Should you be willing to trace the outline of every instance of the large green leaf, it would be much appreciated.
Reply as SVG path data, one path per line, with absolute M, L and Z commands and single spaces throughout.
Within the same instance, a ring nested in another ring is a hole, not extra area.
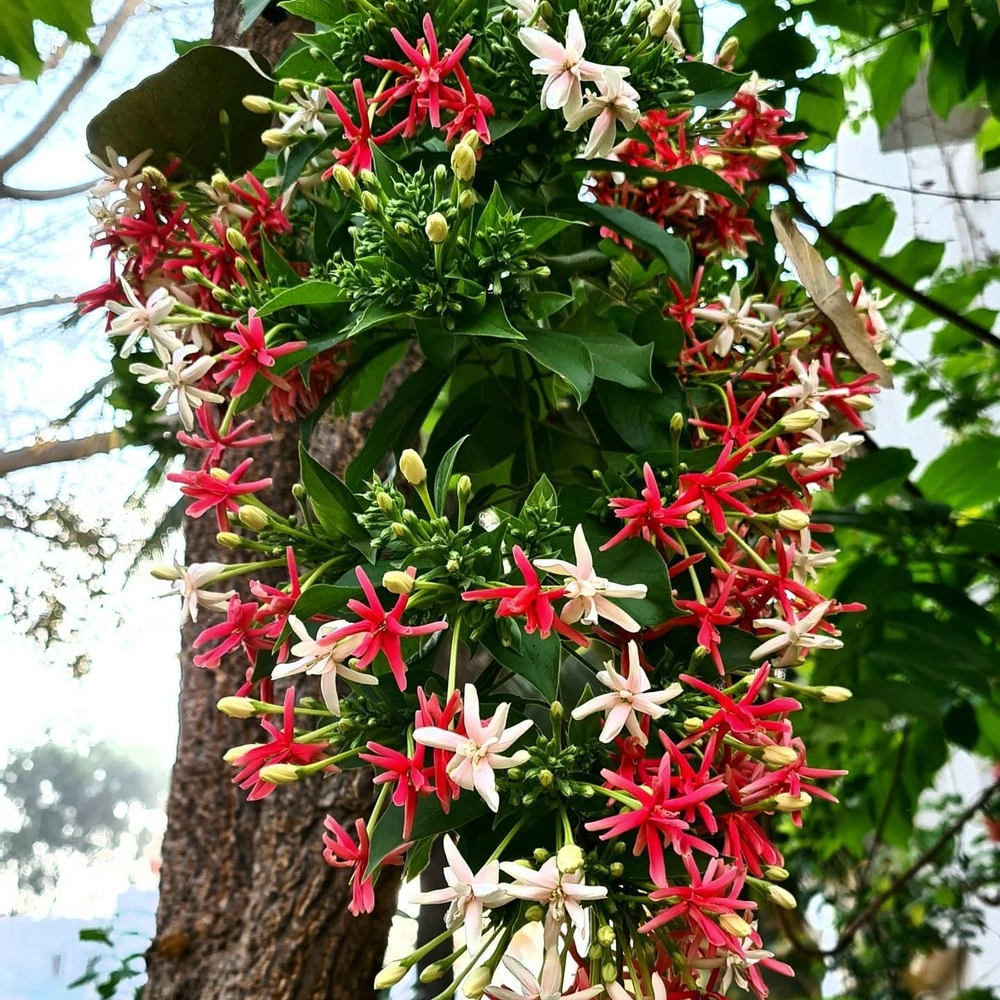
M 345 301 L 346 295 L 339 286 L 331 282 L 316 280 L 312 280 L 287 288 L 281 289 L 258 309 L 258 314 L 262 317 L 269 315 L 281 309 L 293 306 L 309 306 L 333 304 Z
M 1000 437 L 989 434 L 976 434 L 947 449 L 930 464 L 919 480 L 919 487 L 929 499 L 963 508 L 995 503 L 1000 495 Z
M 522 345 L 523 349 L 545 368 L 557 374 L 569 384 L 579 404 L 583 403 L 589 395 L 594 381 L 594 364 L 591 354 L 582 341 L 571 333 L 541 329 L 531 329 Z
M 872 114 L 880 130 L 884 131 L 898 114 L 905 94 L 915 80 L 921 64 L 921 33 L 915 26 L 912 30 L 897 33 L 888 39 L 879 56 L 866 63 L 864 70 L 871 97 Z
M 173 177 L 208 178 L 217 167 L 237 175 L 256 165 L 266 153 L 260 139 L 263 118 L 243 108 L 242 99 L 248 94 L 270 91 L 269 66 L 261 55 L 246 50 L 202 45 L 186 53 L 170 65 L 114 99 L 87 127 L 87 142 L 92 153 L 104 157 L 106 146 L 129 158 L 147 149 L 152 149 L 151 163 L 163 168 L 179 157 L 181 163 Z
M 518 644 L 509 646 L 504 645 L 495 629 L 491 629 L 483 638 L 483 644 L 498 662 L 530 683 L 543 697 L 551 702 L 556 698 L 558 690 L 561 646 L 558 636 L 554 634 L 543 640 L 537 632 L 529 634 L 520 631 Z
M 672 385 L 664 385 L 664 393 L 654 393 L 626 388 L 615 383 L 600 380 L 595 394 L 608 421 L 626 444 L 637 453 L 659 450 L 669 438 L 671 418 L 675 412 L 684 412 L 686 407 L 681 388 L 675 381 Z
M 91 0 L 4 0 L 0 20 L 0 57 L 14 63 L 23 79 L 30 80 L 37 79 L 44 67 L 42 56 L 36 48 L 34 23 L 38 21 L 64 31 L 72 41 L 88 44 L 87 31 L 94 23 L 91 11 Z
M 630 388 L 656 391 L 658 387 L 651 370 L 654 344 L 638 345 L 621 332 L 610 330 L 605 332 L 586 333 L 581 336 L 582 342 L 593 358 L 593 369 L 596 377 Z
M 690 250 L 684 241 L 668 233 L 656 223 L 624 207 L 581 203 L 582 212 L 620 235 L 638 244 L 662 258 L 683 286 L 689 285 L 691 259 Z
M 916 460 L 908 449 L 892 447 L 879 449 L 847 463 L 837 483 L 836 498 L 839 503 L 851 504 L 865 494 L 872 499 L 881 499 L 896 491 L 907 478 L 916 466 Z
M 747 73 L 730 73 L 713 64 L 697 60 L 689 61 L 685 62 L 679 67 L 687 80 L 689 89 L 696 93 L 687 100 L 689 104 L 710 109 L 723 108 L 735 95 L 744 82 L 750 77 Z
M 304 446 L 300 444 L 299 452 L 302 482 L 306 490 L 312 509 L 323 528 L 333 537 L 343 536 L 358 540 L 367 538 L 367 534 L 357 521 L 355 515 L 360 512 L 360 505 L 354 493 L 341 481 L 311 456 Z

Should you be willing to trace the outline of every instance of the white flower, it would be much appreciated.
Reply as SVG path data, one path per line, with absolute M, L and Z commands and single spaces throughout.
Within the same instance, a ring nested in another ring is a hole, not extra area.
M 792 579 L 799 584 L 804 584 L 819 577 L 817 570 L 834 564 L 840 549 L 812 551 L 812 542 L 810 528 L 803 528 L 799 534 L 799 541 L 788 546 L 789 560 Z
M 272 678 L 283 678 L 300 673 L 320 676 L 321 693 L 328 709 L 335 715 L 341 714 L 336 683 L 337 676 L 358 684 L 375 685 L 379 682 L 374 675 L 353 670 L 345 664 L 365 638 L 362 634 L 351 635 L 335 642 L 323 642 L 324 637 L 350 623 L 341 619 L 322 624 L 319 628 L 315 640 L 311 637 L 300 620 L 294 616 L 289 616 L 289 624 L 300 640 L 289 651 L 298 659 L 276 666 L 272 672 Z
M 230 599 L 236 591 L 216 592 L 203 589 L 205 585 L 213 581 L 221 571 L 227 568 L 225 564 L 217 562 L 193 563 L 187 568 L 176 562 L 173 568 L 163 567 L 156 570 L 158 578 L 166 578 L 169 573 L 175 582 L 167 593 L 160 596 L 168 597 L 179 593 L 182 597 L 181 622 L 190 617 L 191 622 L 197 622 L 199 608 L 203 607 L 211 611 L 224 612 Z
M 327 136 L 327 129 L 320 115 L 326 104 L 325 91 L 321 88 L 315 88 L 303 94 L 295 92 L 290 95 L 299 107 L 291 114 L 283 113 L 278 115 L 282 123 L 280 131 L 287 135 L 303 136 L 313 132 L 322 137 Z
M 662 38 L 665 42 L 671 45 L 678 54 L 683 54 L 686 49 L 678 31 L 680 16 L 681 0 L 652 0 L 652 9 L 647 17 L 647 25 L 650 32 L 654 37 Z
M 606 986 L 608 995 L 611 1000 L 645 1000 L 645 995 L 640 992 L 630 993 L 621 985 L 617 983 L 611 983 Z M 666 986 L 659 974 L 653 973 L 650 980 L 652 988 L 652 1000 L 666 1000 L 667 996 Z
M 500 867 L 507 874 L 514 878 L 515 882 L 505 886 L 507 893 L 519 899 L 537 902 L 548 906 L 546 921 L 548 928 L 559 927 L 567 916 L 573 925 L 582 928 L 587 926 L 587 917 L 581 903 L 607 897 L 607 888 L 603 886 L 589 886 L 585 884 L 582 871 L 560 872 L 555 857 L 550 857 L 539 870 L 512 862 L 501 862 Z
M 577 525 L 574 535 L 574 546 L 576 565 L 557 559 L 536 559 L 533 564 L 544 571 L 567 578 L 564 588 L 569 599 L 561 610 L 560 618 L 567 623 L 583 622 L 595 626 L 600 616 L 631 632 L 638 632 L 641 627 L 633 618 L 615 605 L 608 599 L 641 599 L 646 597 L 647 588 L 645 584 L 626 585 L 616 584 L 596 575 L 591 551 L 585 537 L 582 525 Z
M 447 766 L 448 773 L 459 787 L 477 792 L 493 812 L 498 812 L 499 803 L 494 772 L 523 764 L 528 758 L 527 751 L 518 751 L 510 757 L 502 756 L 534 723 L 530 720 L 521 721 L 508 729 L 506 724 L 510 706 L 507 702 L 499 704 L 493 717 L 485 723 L 481 720 L 478 692 L 473 684 L 466 684 L 465 689 L 463 719 L 467 735 L 462 736 L 454 732 L 436 727 L 419 727 L 413 732 L 416 742 L 439 749 L 452 751 L 454 756 Z
M 109 146 L 105 150 L 106 160 L 102 161 L 96 154 L 86 153 L 87 158 L 106 175 L 92 190 L 92 194 L 99 198 L 133 185 L 138 181 L 141 168 L 152 153 L 152 149 L 148 149 L 136 155 L 124 165 L 120 163 L 121 158 L 113 148 Z
M 840 649 L 844 644 L 838 639 L 822 633 L 812 634 L 815 629 L 832 604 L 832 600 L 815 605 L 803 618 L 790 622 L 779 618 L 761 619 L 754 620 L 754 627 L 761 629 L 769 629 L 777 633 L 755 649 L 750 655 L 754 661 L 772 657 L 774 653 L 784 650 L 781 658 L 773 662 L 773 666 L 784 666 L 793 664 L 798 661 L 801 649 Z
M 610 693 L 594 697 L 573 710 L 572 717 L 578 720 L 600 711 L 606 712 L 605 724 L 600 735 L 601 742 L 609 743 L 625 728 L 644 747 L 648 741 L 640 725 L 638 714 L 645 714 L 656 720 L 664 715 L 666 710 L 660 706 L 682 694 L 683 687 L 675 682 L 663 691 L 651 691 L 650 681 L 640 665 L 636 643 L 630 641 L 628 645 L 629 669 L 628 677 L 624 677 L 616 671 L 612 660 L 605 663 L 606 670 L 598 673 L 597 678 L 602 684 L 611 689 Z
M 758 345 L 768 329 L 769 324 L 751 315 L 754 303 L 751 297 L 743 302 L 738 282 L 734 282 L 730 295 L 720 294 L 718 300 L 722 307 L 696 308 L 691 310 L 692 315 L 697 319 L 718 324 L 718 329 L 709 343 L 713 352 L 721 358 L 728 355 L 734 343 L 748 341 L 754 346 Z
M 171 396 L 176 395 L 181 422 L 187 431 L 194 429 L 194 417 L 193 408 L 198 408 L 206 401 L 221 403 L 225 401 L 223 395 L 196 387 L 196 383 L 201 380 L 214 365 L 216 359 L 210 356 L 203 356 L 190 363 L 186 363 L 187 356 L 198 349 L 194 345 L 188 344 L 175 350 L 170 361 L 165 368 L 158 368 L 142 363 L 133 363 L 128 370 L 137 375 L 140 383 L 162 386 L 159 397 L 151 408 L 155 411 L 163 410 Z
M 492 1000 L 561 1000 L 588 1000 L 601 994 L 604 990 L 601 985 L 593 986 L 583 990 L 566 994 L 562 993 L 562 966 L 556 953 L 553 961 L 551 950 L 546 956 L 539 979 L 530 973 L 527 968 L 514 958 L 505 955 L 502 962 L 518 982 L 523 992 L 517 993 L 505 987 L 487 987 L 484 994 Z
M 544 32 L 548 27 L 543 18 L 535 16 L 539 5 L 538 0 L 506 0 L 507 7 L 513 11 L 518 21 L 522 25 L 531 24 L 539 30 Z M 504 15 L 504 10 L 494 15 L 493 21 L 497 23 L 501 22 Z
M 496 860 L 488 862 L 475 874 L 460 853 L 451 837 L 445 834 L 443 845 L 449 864 L 442 870 L 448 887 L 417 894 L 413 901 L 421 905 L 451 903 L 446 919 L 447 926 L 452 929 L 464 922 L 466 941 L 470 954 L 475 954 L 479 949 L 483 932 L 484 910 L 498 907 L 510 902 L 512 898 L 500 882 L 500 864 Z
M 121 284 L 129 305 L 111 301 L 107 303 L 107 308 L 117 316 L 110 324 L 110 336 L 127 336 L 119 351 L 119 357 L 126 358 L 132 354 L 143 333 L 148 332 L 155 352 L 162 361 L 167 362 L 182 343 L 171 331 L 160 326 L 161 322 L 170 315 L 177 301 L 164 287 L 158 287 L 149 295 L 145 304 L 141 303 L 131 285 L 123 279 Z
M 620 122 L 627 131 L 634 127 L 639 120 L 638 92 L 626 82 L 616 68 L 610 67 L 605 70 L 603 79 L 597 80 L 598 94 L 588 91 L 584 96 L 584 104 L 574 112 L 567 111 L 567 130 L 576 131 L 587 121 L 595 118 L 587 144 L 582 154 L 584 158 L 604 158 L 610 155 L 615 145 L 617 123 Z
M 824 440 L 822 434 L 813 427 L 803 432 L 803 436 L 809 438 L 809 443 L 804 444 L 793 451 L 791 455 L 803 458 L 807 464 L 814 465 L 832 458 L 842 457 L 864 442 L 864 436 L 847 432 L 842 432 L 832 439 Z
M 594 81 L 603 79 L 608 67 L 583 59 L 586 42 L 578 10 L 569 11 L 565 44 L 561 44 L 537 28 L 524 27 L 519 30 L 519 39 L 537 58 L 531 61 L 530 66 L 534 74 L 547 76 L 542 88 L 540 101 L 541 107 L 552 110 L 563 108 L 568 120 L 582 107 L 582 80 Z M 614 67 L 622 77 L 629 75 L 628 67 Z
M 845 388 L 829 389 L 822 386 L 819 371 L 819 359 L 813 359 L 807 368 L 799 359 L 796 352 L 790 359 L 791 366 L 798 378 L 798 382 L 781 388 L 771 393 L 769 398 L 785 398 L 793 400 L 790 411 L 806 408 L 812 409 L 824 419 L 828 419 L 830 415 L 823 399 L 848 395 L 850 391 Z
M 722 975 L 715 987 L 717 991 L 724 995 L 730 990 L 734 982 L 741 990 L 750 991 L 752 987 L 746 974 L 748 969 L 763 960 L 773 958 L 774 952 L 752 947 L 751 938 L 744 942 L 743 955 L 730 950 L 712 957 L 691 960 L 689 964 L 692 968 L 707 970 L 724 969 Z

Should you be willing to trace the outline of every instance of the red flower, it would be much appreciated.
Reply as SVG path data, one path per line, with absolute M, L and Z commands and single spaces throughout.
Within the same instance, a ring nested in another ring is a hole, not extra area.
M 681 626 L 698 625 L 697 639 L 699 646 L 709 651 L 720 675 L 724 674 L 725 670 L 719 647 L 721 636 L 716 626 L 731 625 L 741 617 L 741 612 L 728 607 L 731 592 L 738 573 L 734 571 L 726 577 L 713 604 L 707 604 L 697 600 L 675 600 L 676 607 L 688 613 L 681 617 L 670 619 L 659 631 L 664 632 L 670 628 Z
M 247 482 L 239 481 L 252 464 L 252 459 L 247 458 L 230 473 L 215 468 L 211 472 L 199 471 L 187 471 L 167 474 L 168 481 L 181 483 L 181 493 L 195 499 L 186 509 L 186 513 L 193 517 L 200 517 L 210 509 L 215 508 L 219 530 L 224 531 L 229 529 L 228 514 L 237 512 L 240 505 L 236 499 L 257 492 L 268 487 L 273 482 L 270 478 Z
M 236 374 L 236 381 L 230 392 L 233 398 L 243 395 L 249 388 L 255 376 L 259 374 L 273 385 L 285 390 L 290 388 L 286 381 L 270 371 L 278 357 L 301 350 L 307 346 L 306 341 L 296 341 L 274 346 L 267 346 L 262 319 L 258 317 L 254 308 L 250 308 L 246 325 L 237 320 L 235 330 L 224 333 L 224 340 L 237 345 L 237 351 L 223 354 L 221 360 L 227 363 L 222 370 L 214 374 L 215 382 L 221 383 L 231 376 Z
M 536 571 L 520 546 L 515 545 L 512 550 L 512 556 L 524 579 L 524 585 L 503 586 L 463 592 L 462 599 L 468 601 L 500 599 L 496 612 L 497 617 L 525 617 L 525 633 L 531 634 L 538 631 L 542 639 L 547 639 L 553 630 L 582 646 L 588 645 L 589 641 L 581 634 L 562 621 L 555 613 L 552 602 L 564 596 L 564 588 L 543 589 Z
M 373 874 L 365 875 L 370 857 L 370 843 L 364 820 L 360 817 L 354 822 L 358 843 L 354 844 L 346 830 L 332 816 L 327 815 L 324 825 L 329 832 L 323 835 L 324 848 L 323 857 L 333 867 L 354 869 L 351 877 L 352 901 L 347 908 L 354 916 L 372 912 L 375 904 Z M 402 865 L 405 852 L 411 845 L 407 843 L 400 846 L 385 856 L 379 865 Z
M 443 82 L 456 68 L 473 41 L 472 35 L 466 34 L 453 49 L 442 58 L 430 13 L 424 15 L 422 23 L 424 35 L 413 47 L 396 27 L 391 29 L 393 37 L 412 65 L 408 65 L 394 60 L 366 56 L 366 61 L 380 68 L 396 73 L 402 79 L 377 98 L 382 107 L 379 113 L 383 114 L 399 100 L 409 97 L 410 103 L 403 135 L 414 137 L 418 126 L 428 114 L 433 128 L 441 128 L 441 106 L 448 101 L 448 91 Z
M 381 603 L 373 586 L 361 566 L 356 569 L 357 578 L 368 601 L 367 605 L 355 599 L 347 601 L 347 607 L 363 620 L 340 628 L 324 637 L 324 643 L 334 644 L 345 637 L 363 633 L 367 634 L 355 651 L 356 662 L 352 665 L 355 670 L 363 670 L 373 662 L 380 652 L 384 654 L 400 690 L 406 690 L 406 665 L 402 657 L 401 638 L 430 634 L 447 629 L 449 623 L 442 621 L 416 626 L 404 626 L 400 619 L 408 601 L 408 595 L 404 594 L 399 596 L 392 610 L 387 612 Z M 406 571 L 411 577 L 415 577 L 417 569 L 410 567 Z
M 280 730 L 265 718 L 260 724 L 271 737 L 271 742 L 254 746 L 234 762 L 241 770 L 232 780 L 242 788 L 250 790 L 247 801 L 255 801 L 266 797 L 272 793 L 277 785 L 260 780 L 259 771 L 266 766 L 283 763 L 301 766 L 314 762 L 324 754 L 327 744 L 319 743 L 304 744 L 295 742 L 294 716 L 294 688 L 289 688 L 285 695 L 283 709 L 283 724 Z
M 255 664 L 258 651 L 272 647 L 274 635 L 269 625 L 262 624 L 259 614 L 260 606 L 252 602 L 242 602 L 235 593 L 228 602 L 226 620 L 203 630 L 194 641 L 194 647 L 199 648 L 209 642 L 218 642 L 216 646 L 194 657 L 194 666 L 216 669 L 224 656 L 241 646 L 251 662 Z
M 760 393 L 747 408 L 746 413 L 741 416 L 731 381 L 726 383 L 727 413 L 727 424 L 722 424 L 691 418 L 690 424 L 713 432 L 723 445 L 731 444 L 742 448 L 760 433 L 754 426 L 757 414 L 767 397 L 766 393 Z
M 646 486 L 641 492 L 641 499 L 626 497 L 609 498 L 609 505 L 615 512 L 616 517 L 628 521 L 625 526 L 599 549 L 605 551 L 627 538 L 640 536 L 646 538 L 654 537 L 667 547 L 680 552 L 678 544 L 664 532 L 666 527 L 683 528 L 687 526 L 685 515 L 699 505 L 700 501 L 682 498 L 665 508 L 654 472 L 647 462 L 642 469 Z
M 326 95 L 331 107 L 340 119 L 345 137 L 350 142 L 346 150 L 332 150 L 339 164 L 344 165 L 355 175 L 364 170 L 370 170 L 373 162 L 371 143 L 379 146 L 398 135 L 405 127 L 406 122 L 401 122 L 380 136 L 373 136 L 368 106 L 360 79 L 356 79 L 352 82 L 358 114 L 359 125 L 354 123 L 343 103 L 328 87 Z M 332 166 L 323 175 L 324 180 L 332 176 Z
M 447 143 L 471 130 L 475 131 L 483 143 L 488 145 L 491 141 L 487 118 L 495 116 L 494 107 L 487 97 L 475 93 L 467 75 L 460 64 L 454 70 L 461 87 L 461 93 L 448 90 L 449 109 L 455 111 L 455 115 L 445 129 Z
M 668 284 L 677 301 L 667 307 L 667 314 L 680 324 L 686 335 L 693 337 L 696 318 L 691 311 L 698 305 L 700 297 L 700 286 L 704 271 L 704 266 L 700 266 L 696 271 L 689 295 L 685 295 L 676 280 L 670 276 L 667 280 Z
M 453 692 L 443 707 L 439 703 L 437 695 L 433 693 L 429 699 L 421 688 L 417 687 L 418 707 L 414 719 L 414 728 L 429 727 L 444 729 L 451 729 L 453 721 L 457 719 L 456 731 L 464 734 L 464 724 L 461 719 L 462 700 L 458 690 Z M 434 748 L 432 752 L 432 761 L 434 784 L 434 790 L 444 812 L 448 814 L 452 800 L 458 798 L 460 791 L 459 787 L 450 777 L 447 767 L 454 755 L 451 751 Z
M 747 449 L 735 450 L 732 440 L 723 449 L 712 469 L 703 473 L 687 473 L 678 477 L 681 494 L 678 504 L 690 503 L 694 506 L 703 505 L 715 532 L 724 536 L 726 529 L 726 519 L 722 504 L 745 515 L 752 515 L 753 511 L 742 502 L 731 495 L 735 492 L 758 485 L 757 479 L 742 480 L 733 472 L 749 454 Z
M 430 794 L 433 790 L 425 774 L 424 763 L 426 748 L 420 744 L 416 744 L 412 759 L 399 751 L 375 742 L 367 742 L 370 753 L 359 753 L 360 759 L 384 771 L 375 777 L 374 784 L 396 782 L 392 797 L 393 804 L 402 808 L 404 813 L 402 835 L 404 840 L 408 839 L 412 832 L 417 802 L 419 795 Z
M 600 840 L 614 839 L 632 830 L 638 830 L 633 853 L 638 858 L 644 851 L 648 856 L 650 877 L 657 886 L 667 886 L 664 847 L 668 843 L 676 854 L 686 855 L 696 848 L 713 857 L 717 855 L 717 850 L 705 841 L 689 833 L 689 823 L 680 817 L 680 812 L 690 808 L 723 791 L 726 783 L 720 779 L 705 783 L 696 790 L 672 797 L 670 772 L 671 756 L 664 755 L 649 786 L 638 784 L 609 769 L 601 771 L 607 786 L 624 791 L 640 802 L 638 809 L 589 822 L 585 826 L 589 831 L 603 830 Z
M 218 429 L 215 418 L 215 408 L 208 403 L 195 410 L 196 417 L 204 436 L 194 435 L 182 430 L 177 432 L 176 438 L 185 446 L 207 452 L 202 465 L 204 471 L 220 465 L 227 450 L 246 449 L 266 443 L 272 439 L 270 434 L 255 435 L 241 440 L 240 436 L 252 428 L 253 420 L 245 421 L 224 433 Z

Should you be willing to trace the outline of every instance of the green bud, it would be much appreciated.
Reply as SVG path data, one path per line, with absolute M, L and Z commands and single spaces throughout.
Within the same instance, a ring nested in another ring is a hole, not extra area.
M 777 882 L 786 880 L 789 876 L 789 872 L 785 868 L 778 866 L 767 866 L 764 870 L 763 874 L 768 880 Z
M 609 865 L 609 872 L 612 877 L 619 878 L 623 876 L 624 872 L 624 865 L 620 862 L 614 862 Z
M 370 191 L 364 191 L 361 195 L 360 201 L 363 211 L 369 215 L 374 215 L 378 214 L 380 207 L 380 203 L 377 195 Z
M 268 149 L 275 150 L 279 150 L 285 148 L 292 140 L 278 128 L 268 129 L 261 133 L 261 141 Z
M 425 225 L 425 233 L 429 241 L 433 244 L 437 245 L 442 244 L 447 240 L 449 232 L 449 227 L 446 218 L 441 213 L 435 212 L 428 215 Z
M 354 191 L 356 184 L 354 176 L 349 169 L 342 164 L 337 164 L 333 170 L 333 178 L 345 195 L 349 195 Z
M 224 548 L 235 549 L 242 547 L 243 541 L 240 536 L 232 532 L 223 531 L 218 533 L 216 536 L 217 543 Z
M 237 515 L 240 522 L 249 529 L 255 532 L 261 532 L 269 526 L 270 520 L 266 514 L 258 508 L 248 504 L 239 507 Z
M 376 502 L 379 509 L 385 516 L 392 516 L 395 512 L 395 506 L 392 498 L 388 492 L 379 492 L 377 496 Z
M 597 935 L 597 939 L 600 944 L 605 947 L 610 947 L 616 939 L 616 935 L 614 929 L 608 925 L 602 925 L 598 930 Z
M 554 780 L 554 776 L 550 770 L 546 769 L 542 769 L 538 775 L 538 781 L 541 786 L 547 788 L 552 787 Z
M 545 909 L 539 905 L 536 904 L 528 908 L 525 912 L 526 919 L 532 922 L 539 922 L 543 920 L 546 914 Z
M 408 966 L 397 963 L 384 967 L 375 977 L 373 985 L 375 990 L 382 990 L 387 989 L 397 984 L 404 978 L 408 971 Z
M 452 170 L 458 180 L 462 182 L 471 182 L 475 176 L 477 165 L 477 158 L 474 150 L 461 141 L 452 150 L 450 161 Z
M 249 111 L 256 114 L 271 114 L 273 102 L 269 98 L 259 95 L 247 95 L 242 98 L 242 105 Z

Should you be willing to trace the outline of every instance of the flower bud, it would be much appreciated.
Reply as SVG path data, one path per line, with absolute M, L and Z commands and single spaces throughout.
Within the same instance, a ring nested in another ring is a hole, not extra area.
M 428 984 L 438 981 L 444 976 L 451 963 L 441 962 L 434 962 L 420 973 L 419 979 L 421 983 Z
M 689 717 L 682 722 L 682 729 L 690 735 L 702 728 L 703 724 L 703 720 L 693 717 Z
M 360 201 L 361 207 L 366 214 L 370 215 L 374 215 L 378 214 L 380 207 L 380 203 L 376 194 L 370 191 L 365 191 L 361 193 Z
M 141 176 L 144 182 L 149 185 L 154 187 L 163 188 L 167 186 L 168 182 L 166 176 L 157 168 L 151 165 L 146 165 L 141 172 Z
M 717 61 L 720 65 L 724 65 L 735 59 L 740 47 L 739 39 L 733 36 L 727 38 L 720 48 L 717 54 Z
M 782 345 L 785 350 L 796 350 L 806 346 L 812 340 L 812 333 L 807 329 L 801 329 L 786 335 L 782 340 Z
M 540 847 L 533 850 L 533 859 L 540 865 L 545 863 L 551 855 L 547 848 Z
M 270 525 L 270 518 L 259 508 L 249 504 L 246 504 L 239 507 L 237 515 L 239 520 L 244 526 L 253 531 L 258 532 L 262 531 Z
M 767 887 L 767 893 L 770 900 L 778 906 L 784 909 L 791 910 L 797 908 L 797 902 L 795 898 L 788 890 L 776 885 L 771 885 Z
M 450 161 L 452 170 L 458 180 L 462 182 L 469 182 L 476 176 L 477 160 L 474 150 L 461 141 L 452 150 Z
M 771 881 L 784 881 L 789 877 L 789 873 L 785 868 L 778 866 L 766 866 L 763 872 L 765 878 Z
M 749 923 L 741 917 L 732 913 L 725 913 L 719 917 L 719 923 L 724 931 L 740 939 L 746 938 L 751 933 L 752 929 Z
M 700 164 L 711 170 L 719 170 L 726 166 L 726 159 L 721 155 L 714 153 L 710 153 L 701 157 Z
M 210 183 L 213 190 L 220 194 L 227 194 L 231 192 L 231 183 L 224 173 L 220 171 L 216 171 L 212 176 Z
M 460 143 L 468 147 L 474 151 L 478 149 L 481 141 L 478 132 L 474 129 L 470 129 L 461 138 Z
M 472 483 L 469 475 L 462 475 L 459 479 L 457 485 L 457 495 L 460 502 L 467 502 L 472 493 Z
M 489 986 L 493 976 L 492 970 L 486 966 L 479 966 L 473 970 L 464 980 L 462 984 L 463 991 L 470 1000 L 478 1000 L 483 994 L 487 986 Z
M 430 214 L 427 218 L 425 225 L 425 233 L 430 243 L 438 245 L 443 243 L 448 239 L 449 229 L 447 221 L 441 213 L 436 212 Z
M 349 195 L 354 191 L 356 184 L 354 176 L 349 169 L 342 164 L 337 164 L 333 169 L 332 177 L 345 195 Z
M 835 686 L 825 686 L 819 689 L 819 697 L 823 702 L 836 704 L 844 702 L 852 698 L 853 694 L 851 690 L 845 687 Z
M 673 436 L 677 436 L 682 432 L 684 425 L 684 419 L 683 414 L 679 412 L 675 412 L 671 417 L 669 427 L 670 431 Z
M 297 772 L 298 768 L 294 765 L 282 763 L 265 766 L 260 770 L 259 775 L 260 779 L 268 783 L 277 785 L 293 783 L 299 780 Z
M 650 13 L 647 20 L 647 24 L 650 35 L 655 38 L 662 38 L 670 28 L 673 22 L 674 16 L 674 11 L 668 6 L 654 8 Z
M 620 862 L 614 862 L 609 865 L 609 872 L 612 877 L 619 878 L 624 874 L 624 865 Z
M 248 753 L 264 745 L 257 743 L 251 743 L 230 748 L 223 756 L 223 761 L 228 764 L 236 764 Z
M 546 914 L 546 910 L 541 906 L 536 904 L 528 908 L 525 912 L 525 917 L 528 921 L 535 922 L 539 922 L 543 920 Z
M 389 493 L 383 491 L 377 494 L 376 501 L 378 508 L 384 515 L 389 516 L 394 515 L 395 511 L 395 505 L 392 498 Z
M 590 945 L 587 953 L 588 957 L 591 961 L 597 961 L 603 956 L 604 948 L 596 941 Z
M 699 525 L 703 519 L 700 511 L 696 509 L 688 512 L 685 516 L 685 520 L 688 525 L 693 527 Z
M 821 464 L 829 460 L 831 456 L 829 448 L 823 445 L 808 445 L 795 451 L 794 456 L 802 463 L 809 466 Z
M 358 179 L 364 187 L 373 188 L 378 187 L 378 181 L 374 172 L 369 169 L 364 169 L 358 172 Z
M 232 718 L 244 719 L 256 716 L 257 712 L 251 699 L 245 697 L 227 696 L 217 702 L 217 709 L 224 714 Z
M 175 581 L 179 579 L 179 572 L 174 566 L 158 565 L 150 571 L 150 575 L 155 579 L 163 581 Z
M 470 212 L 476 204 L 476 196 L 474 191 L 470 189 L 466 189 L 459 194 L 458 201 L 458 206 L 462 212 Z
M 427 472 L 423 460 L 417 452 L 412 449 L 405 449 L 400 456 L 399 467 L 400 471 L 409 484 L 416 486 L 420 486 L 427 480 Z
M 244 251 L 248 249 L 248 243 L 240 230 L 233 227 L 228 227 L 225 232 L 226 243 L 233 249 L 237 251 Z
M 820 419 L 819 413 L 811 409 L 802 409 L 789 412 L 783 415 L 778 423 L 784 432 L 800 433 L 813 427 Z
M 249 111 L 256 114 L 270 114 L 272 110 L 272 102 L 269 98 L 259 95 L 247 95 L 242 98 L 242 105 Z
M 406 526 L 400 522 L 394 522 L 391 526 L 391 531 L 394 537 L 399 540 L 405 539 L 408 533 L 408 530 Z
M 550 770 L 546 769 L 541 769 L 538 774 L 538 781 L 541 786 L 547 788 L 551 787 L 554 783 L 554 776 Z
M 778 146 L 771 144 L 767 144 L 759 147 L 755 150 L 757 157 L 765 161 L 775 161 L 781 158 L 783 154 L 781 150 Z
M 243 541 L 240 536 L 232 532 L 224 531 L 216 534 L 216 542 L 224 548 L 235 549 L 242 547 Z
M 289 137 L 278 128 L 268 129 L 261 133 L 261 141 L 268 149 L 277 150 L 285 148 L 291 141 Z
M 610 947 L 616 939 L 616 935 L 614 929 L 610 926 L 605 924 L 598 928 L 597 939 L 599 943 L 605 947 Z
M 809 515 L 805 512 L 794 508 L 790 508 L 778 512 L 776 516 L 777 523 L 782 529 L 790 531 L 801 531 L 809 527 L 810 521 Z
M 873 400 L 869 394 L 858 394 L 845 397 L 844 402 L 857 412 L 866 412 L 871 410 L 875 405 Z
M 411 593 L 414 588 L 415 580 L 407 573 L 400 571 L 388 571 L 383 575 L 382 582 L 382 586 L 391 593 L 397 595 L 402 595 Z
M 807 792 L 803 792 L 798 795 L 793 795 L 789 793 L 779 793 L 775 798 L 775 807 L 778 812 L 796 812 L 805 809 L 812 802 L 812 798 Z
M 767 764 L 778 767 L 786 766 L 795 762 L 798 758 L 798 754 L 792 747 L 778 746 L 768 746 L 763 749 L 762 757 L 763 761 Z
M 601 980 L 606 984 L 616 983 L 617 977 L 617 963 L 610 961 L 603 963 L 601 970 Z
M 584 865 L 585 855 L 581 848 L 575 844 L 566 844 L 557 852 L 557 868 L 561 873 L 572 874 L 582 869 Z
M 406 975 L 409 970 L 407 966 L 397 963 L 385 967 L 376 975 L 373 985 L 375 990 L 382 990 L 390 988 L 400 982 Z

